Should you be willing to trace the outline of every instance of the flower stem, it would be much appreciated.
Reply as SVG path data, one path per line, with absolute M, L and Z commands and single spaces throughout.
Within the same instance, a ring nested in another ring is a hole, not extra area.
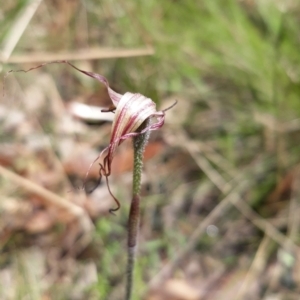
M 143 155 L 145 147 L 149 138 L 150 132 L 145 132 L 133 138 L 134 155 L 133 176 L 133 193 L 129 215 L 128 222 L 128 252 L 127 269 L 126 296 L 125 300 L 130 300 L 132 295 L 134 279 L 134 269 L 136 253 L 138 233 L 139 231 L 140 205 L 140 198 L 141 180 L 143 161 Z M 139 127 L 138 131 L 141 131 L 149 125 L 150 121 L 148 119 Z

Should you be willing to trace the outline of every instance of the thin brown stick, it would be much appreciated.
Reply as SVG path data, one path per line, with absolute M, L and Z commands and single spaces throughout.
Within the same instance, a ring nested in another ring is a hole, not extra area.
M 76 205 L 69 201 L 68 201 L 61 197 L 42 187 L 31 181 L 16 174 L 0 165 L 0 175 L 10 180 L 27 191 L 39 196 L 48 204 L 54 205 L 59 208 L 67 211 L 73 216 L 78 219 L 79 224 L 80 224 L 82 229 L 85 233 L 89 233 L 93 227 L 92 223 L 89 217 L 85 211 L 81 207 Z
M 265 236 L 260 244 L 255 256 L 243 282 L 242 285 L 235 298 L 235 300 L 241 300 L 246 299 L 247 295 L 247 293 L 252 284 L 257 280 L 265 268 L 269 255 L 269 253 L 272 248 L 271 246 L 272 244 L 270 237 L 266 236 Z
M 63 52 L 59 53 L 35 52 L 37 53 L 32 52 L 27 54 L 18 55 L 14 55 L 4 61 L 2 58 L 0 58 L 2 62 L 12 63 L 17 64 L 26 63 L 49 62 L 57 60 L 83 60 L 104 59 L 132 57 L 145 56 L 153 55 L 155 53 L 154 48 L 150 47 L 145 47 L 143 48 L 123 49 L 109 48 L 94 48 L 78 50 L 75 52 Z

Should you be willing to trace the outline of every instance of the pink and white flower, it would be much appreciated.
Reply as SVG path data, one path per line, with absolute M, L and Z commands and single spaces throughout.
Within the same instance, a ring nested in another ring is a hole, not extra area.
M 151 131 L 159 129 L 164 125 L 165 117 L 165 110 L 159 111 L 156 110 L 156 104 L 150 99 L 138 93 L 133 93 L 127 92 L 123 95 L 118 93 L 111 89 L 107 79 L 101 75 L 91 72 L 81 70 L 68 62 L 65 62 L 77 70 L 105 84 L 108 90 L 108 92 L 113 104 L 113 108 L 105 111 L 115 111 L 115 116 L 112 127 L 110 142 L 109 146 L 103 150 L 101 154 L 107 150 L 109 150 L 105 158 L 102 166 L 101 175 L 109 176 L 111 172 L 111 165 L 116 149 L 125 139 L 138 135 L 147 131 Z M 149 123 L 151 124 L 140 132 L 135 132 L 147 118 L 156 118 L 156 121 Z
M 111 166 L 116 149 L 125 139 L 136 136 L 145 132 L 159 129 L 164 125 L 165 117 L 165 111 L 173 107 L 177 102 L 176 102 L 170 107 L 164 110 L 158 111 L 156 109 L 156 104 L 150 99 L 138 93 L 133 93 L 127 92 L 123 95 L 116 92 L 110 88 L 108 81 L 105 77 L 96 73 L 85 71 L 78 68 L 69 62 L 64 60 L 65 61 L 55 61 L 49 63 L 65 63 L 82 73 L 93 78 L 106 85 L 111 100 L 113 104 L 112 107 L 106 110 L 101 110 L 104 112 L 115 112 L 115 116 L 113 121 L 109 146 L 103 150 L 94 162 L 95 163 L 102 154 L 107 151 L 107 153 L 100 167 L 99 174 L 100 176 L 99 181 L 101 181 L 102 176 L 105 176 L 108 188 L 111 195 L 119 206 L 115 209 L 112 209 L 111 212 L 119 209 L 120 205 L 118 200 L 114 197 L 109 188 L 108 177 L 111 173 Z M 150 119 L 150 125 L 140 131 L 137 129 L 148 119 Z M 46 63 L 25 71 L 21 70 L 17 71 L 27 72 L 41 67 L 45 65 L 50 64 Z

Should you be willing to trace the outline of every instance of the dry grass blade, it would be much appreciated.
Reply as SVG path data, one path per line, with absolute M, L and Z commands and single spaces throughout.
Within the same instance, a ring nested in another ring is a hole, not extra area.
M 266 266 L 270 250 L 271 240 L 268 236 L 265 236 L 260 245 L 257 251 L 253 261 L 239 291 L 237 295 L 236 296 L 235 300 L 239 300 L 246 299 L 246 295 L 249 291 L 250 287 L 254 284 L 257 279 L 264 270 Z
M 288 228 L 289 235 L 292 240 L 295 241 L 298 237 L 300 222 L 298 214 L 299 209 L 300 181 L 300 169 L 298 166 L 295 171 L 294 175 L 295 174 L 292 185 L 292 193 L 290 202 L 289 207 Z
M 124 48 L 120 49 L 114 48 L 94 48 L 78 50 L 75 52 L 69 52 L 51 53 L 43 52 L 31 53 L 20 55 L 16 55 L 12 56 L 8 59 L 1 58 L 2 62 L 15 63 L 17 64 L 24 63 L 49 62 L 59 60 L 86 60 L 99 59 L 120 58 L 131 57 L 146 56 L 153 55 L 155 52 L 152 47 L 145 47 L 143 48 L 126 49 Z
M 29 180 L 20 176 L 1 166 L 0 167 L 0 174 L 4 177 L 14 182 L 17 186 L 21 186 L 24 189 L 41 197 L 45 202 L 47 204 L 53 205 L 59 208 L 64 210 L 69 213 L 78 220 L 82 230 L 87 235 L 90 233 L 93 227 L 92 223 L 89 217 L 84 210 L 80 207 L 51 192 Z
M 288 251 L 299 251 L 300 249 L 291 239 L 280 232 L 270 223 L 264 219 L 259 216 L 248 204 L 242 201 L 238 202 L 232 203 L 239 211 L 257 227 L 279 244 L 280 246 Z
M 29 23 L 31 19 L 35 13 L 39 5 L 42 1 L 43 0 L 31 0 L 33 1 L 28 1 L 28 2 L 24 9 L 20 14 L 14 25 L 11 27 L 10 31 L 7 35 L 2 45 L 0 55 L 1 62 L 6 62 L 7 60 L 10 56 L 15 47 Z M 0 66 L 0 71 L 2 70 L 2 66 Z
M 179 128 L 176 128 L 176 139 L 171 141 L 171 143 L 175 144 L 180 147 L 184 146 L 199 167 L 214 184 L 225 194 L 229 192 L 233 187 L 229 184 L 227 182 L 221 175 L 218 171 L 213 168 L 210 163 L 202 153 L 205 151 L 203 145 L 196 142 L 190 140 L 187 136 L 185 132 Z M 215 156 L 211 149 L 210 151 L 209 149 L 210 155 L 211 158 L 211 152 L 213 155 L 213 159 L 215 163 L 220 162 L 220 158 Z M 238 174 L 233 168 L 230 168 L 230 172 L 227 174 Z M 222 158 L 222 165 L 221 170 L 224 166 L 224 161 L 226 162 L 225 165 L 227 166 L 231 165 Z
M 195 144 L 195 148 L 198 148 L 198 151 L 205 153 L 205 156 L 211 161 L 215 164 L 219 166 L 218 167 L 229 175 L 233 178 L 235 178 L 236 177 L 238 173 L 228 161 L 218 153 L 211 147 L 202 142 L 198 141 Z
M 232 187 L 227 185 L 225 180 L 224 179 L 217 170 L 214 169 L 209 162 L 201 153 L 199 155 L 198 151 L 199 149 L 196 144 L 191 143 L 186 139 L 184 144 L 190 154 L 196 162 L 197 164 L 203 171 L 212 182 L 224 193 L 228 192 Z

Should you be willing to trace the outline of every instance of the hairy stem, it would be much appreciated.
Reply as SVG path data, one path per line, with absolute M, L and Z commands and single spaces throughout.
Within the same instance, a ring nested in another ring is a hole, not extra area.
M 141 180 L 143 161 L 143 153 L 149 137 L 150 132 L 146 132 L 133 138 L 134 154 L 133 179 L 133 193 L 128 222 L 128 249 L 127 272 L 126 295 L 126 300 L 130 300 L 132 295 L 134 279 L 134 269 L 136 253 L 138 233 L 139 231 L 140 205 L 140 198 Z M 147 120 L 139 127 L 139 131 L 141 131 L 148 126 L 150 121 Z

